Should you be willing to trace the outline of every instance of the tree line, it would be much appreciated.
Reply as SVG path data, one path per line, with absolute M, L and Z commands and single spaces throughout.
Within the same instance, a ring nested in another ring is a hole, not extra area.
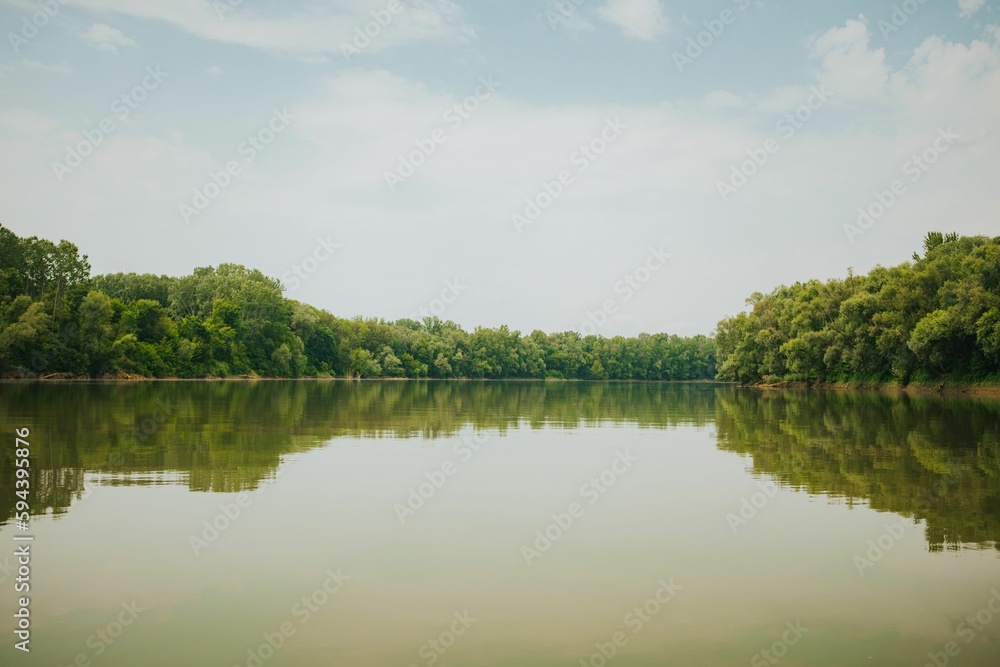
M 755 292 L 747 301 L 749 310 L 720 321 L 713 337 L 642 334 L 631 338 L 534 331 L 526 336 L 505 326 L 467 331 L 455 323 L 434 318 L 396 320 L 344 318 L 285 297 L 280 281 L 234 263 L 200 268 L 185 277 L 124 273 L 91 276 L 90 264 L 73 243 L 18 236 L 0 225 L 0 374 L 7 377 L 259 377 L 535 378 L 653 380 L 723 380 L 750 384 L 776 382 L 898 384 L 1000 382 L 1000 238 L 930 232 L 912 262 L 828 281 L 813 280 L 780 287 L 766 295 Z
M 883 384 L 1000 382 L 1000 238 L 970 237 L 932 232 L 923 241 L 923 255 L 913 254 L 913 261 L 889 268 L 878 266 L 867 274 L 825 281 L 814 280 L 777 288 L 769 294 L 754 293 L 747 302 L 751 310 L 720 321 L 715 335 L 720 379 L 748 383 L 785 381 Z
M 35 237 L 22 238 L 0 225 L 0 373 L 7 377 L 219 377 L 242 376 L 281 377 L 322 376 L 426 378 L 559 378 L 568 379 L 693 380 L 712 379 L 716 376 L 715 347 L 711 337 L 658 334 L 608 338 L 571 332 L 522 334 L 505 326 L 466 331 L 453 322 L 427 317 L 423 321 L 344 318 L 285 297 L 280 281 L 234 263 L 200 268 L 183 277 L 128 273 L 92 276 L 87 256 L 67 240 L 57 244 Z

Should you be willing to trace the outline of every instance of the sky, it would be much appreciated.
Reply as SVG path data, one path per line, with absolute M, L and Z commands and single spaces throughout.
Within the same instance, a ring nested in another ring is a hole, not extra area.
M 243 264 L 282 280 L 288 296 L 345 317 L 416 318 L 433 314 L 463 325 L 624 335 L 645 333 L 710 334 L 720 319 L 744 310 L 746 297 L 797 281 L 833 278 L 908 261 L 929 230 L 998 235 L 997 194 L 1000 175 L 1000 0 L 813 1 L 537 0 L 291 0 L 0 0 L 0 222 L 19 235 L 71 240 L 88 256 L 95 274 L 117 271 L 177 275 L 224 262 Z

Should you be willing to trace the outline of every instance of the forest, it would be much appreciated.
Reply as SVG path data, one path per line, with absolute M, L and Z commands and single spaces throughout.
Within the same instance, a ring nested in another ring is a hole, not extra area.
M 92 276 L 87 258 L 73 243 L 18 236 L 0 225 L 0 376 L 16 378 L 107 378 L 304 377 L 643 380 L 721 380 L 749 384 L 793 382 L 887 385 L 1000 383 L 1000 238 L 930 232 L 913 260 L 891 268 L 877 266 L 867 274 L 797 283 L 747 298 L 748 310 L 720 321 L 713 337 L 642 334 L 632 338 L 534 331 L 525 336 L 504 326 L 466 331 L 456 323 L 431 317 L 422 321 L 344 318 L 285 297 L 280 281 L 234 263 L 200 268 L 184 277 L 129 273 Z
M 925 237 L 922 254 L 914 253 L 912 261 L 890 268 L 877 266 L 866 275 L 854 275 L 850 270 L 844 279 L 816 280 L 780 287 L 768 294 L 755 293 L 746 301 L 751 310 L 720 321 L 715 335 L 720 379 L 745 383 L 797 382 L 887 385 L 1000 383 L 1000 238 L 970 237 L 932 232 Z
M 91 267 L 76 245 L 64 240 L 57 243 L 35 237 L 22 238 L 0 226 L 0 375 L 12 378 L 130 378 L 280 377 L 519 378 L 666 380 L 704 380 L 716 377 L 715 347 L 710 337 L 659 334 L 609 338 L 568 332 L 547 334 L 537 330 L 526 336 L 505 326 L 465 331 L 455 323 L 434 318 L 415 320 L 347 319 L 284 297 L 281 282 L 235 263 L 201 268 L 184 277 L 130 274 L 91 275 Z

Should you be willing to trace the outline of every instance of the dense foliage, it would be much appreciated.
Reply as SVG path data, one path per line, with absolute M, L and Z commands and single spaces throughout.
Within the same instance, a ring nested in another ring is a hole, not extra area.
M 1000 374 L 1000 238 L 963 237 L 953 234 L 929 233 L 924 242 L 924 255 L 894 268 L 875 267 L 869 274 L 824 282 L 814 280 L 776 289 L 766 296 L 756 292 L 748 301 L 753 310 L 719 322 L 716 338 L 720 379 L 744 382 L 777 381 L 897 383 L 955 381 L 960 382 L 998 381 Z
M 105 376 L 190 377 L 253 375 L 286 377 L 324 375 L 362 377 L 635 379 L 644 380 L 712 379 L 716 374 L 714 341 L 704 336 L 640 335 L 636 338 L 585 336 L 572 332 L 522 335 L 503 326 L 466 332 L 456 324 L 429 317 L 421 322 L 410 320 L 344 319 L 283 296 L 281 282 L 234 263 L 196 269 L 192 275 L 181 277 L 128 274 L 90 276 L 90 266 L 75 245 L 63 240 L 59 245 L 34 237 L 22 239 L 0 226 L 0 372 L 8 376 Z

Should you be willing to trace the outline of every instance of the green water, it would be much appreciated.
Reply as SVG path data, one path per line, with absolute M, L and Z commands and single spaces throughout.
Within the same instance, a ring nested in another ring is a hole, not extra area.
M 402 382 L 177 382 L 126 384 L 0 384 L 0 520 L 0 617 L 4 618 L 0 665 L 456 665 L 1000 665 L 1000 400 L 983 398 L 762 391 L 704 384 Z M 31 535 L 30 655 L 14 649 L 16 536 Z M 15 428 L 30 428 L 30 529 L 15 526 Z

